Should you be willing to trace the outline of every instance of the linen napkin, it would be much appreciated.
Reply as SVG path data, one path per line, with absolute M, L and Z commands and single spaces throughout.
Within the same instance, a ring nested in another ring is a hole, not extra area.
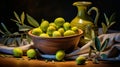
M 104 60 L 109 60 L 113 61 L 118 60 L 120 61 L 120 33 L 111 33 L 109 34 L 103 34 L 98 36 L 98 38 L 99 38 L 101 43 L 102 43 L 108 38 L 109 38 L 109 42 L 106 49 L 104 50 L 106 51 L 101 52 L 101 55 L 104 54 L 108 57 L 101 59 Z M 70 55 L 76 54 L 80 54 L 79 56 L 81 56 L 82 55 L 83 56 L 87 56 L 90 54 L 88 53 L 90 49 L 89 46 L 93 44 L 93 41 L 90 41 L 82 47 L 77 49 L 77 50 L 74 51 L 69 54 Z M 77 56 L 73 56 L 75 57 L 71 57 L 71 59 L 76 59 L 74 58 L 79 57 Z M 95 54 L 92 54 L 92 56 L 95 56 Z

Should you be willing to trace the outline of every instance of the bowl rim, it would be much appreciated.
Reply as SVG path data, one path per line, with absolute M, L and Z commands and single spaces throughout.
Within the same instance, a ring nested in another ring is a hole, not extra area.
M 76 37 L 82 35 L 83 35 L 83 31 L 80 29 L 78 29 L 79 33 L 77 34 L 72 35 L 68 36 L 60 37 L 41 37 L 31 34 L 32 30 L 28 31 L 28 34 L 33 37 L 44 39 L 60 39 L 69 38 Z

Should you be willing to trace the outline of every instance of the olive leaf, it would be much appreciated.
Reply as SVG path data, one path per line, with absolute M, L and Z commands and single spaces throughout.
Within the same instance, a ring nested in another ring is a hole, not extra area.
M 109 22 L 110 20 L 110 25 L 112 21 L 113 22 L 115 19 L 116 13 L 113 13 L 110 17 Z
M 103 51 L 107 46 L 109 41 L 109 37 L 108 39 L 106 39 L 103 43 L 101 47 L 101 51 Z
M 104 14 L 105 20 L 107 25 L 109 25 L 109 20 L 105 13 Z
M 95 40 L 95 46 L 97 51 L 100 51 L 101 49 L 101 44 L 99 39 L 96 35 Z
M 2 40 L 0 42 L 4 44 L 4 45 L 11 46 L 20 46 L 22 41 L 24 40 L 22 39 L 28 39 L 28 40 L 30 44 L 30 39 L 27 33 L 29 30 L 33 28 L 33 27 L 30 26 L 25 24 L 24 22 L 25 18 L 25 14 L 23 11 L 22 14 L 19 16 L 14 10 L 14 13 L 15 19 L 9 19 L 11 20 L 17 23 L 15 24 L 18 26 L 19 30 L 17 32 L 11 33 L 3 23 L 1 23 L 2 26 L 5 31 L 6 32 L 2 32 L 2 31 L 1 29 L 0 33 L 4 34 L 2 36 Z M 32 23 L 34 23 L 33 21 Z M 39 25 L 39 24 L 38 23 L 38 25 Z
M 8 41 L 10 37 L 5 37 L 4 39 L 3 37 L 3 42 L 1 42 L 5 45 L 7 45 L 7 41 Z
M 112 25 L 116 23 L 117 22 L 111 22 L 108 28 L 112 26 Z
M 1 29 L 0 28 L 0 33 L 5 34 Z
M 14 22 L 15 22 L 19 23 L 20 22 L 14 19 L 9 19 L 12 20 Z
M 22 12 L 21 17 L 21 23 L 23 26 L 25 18 L 25 14 L 26 13 Z
M 109 19 L 105 13 L 104 14 L 106 24 L 102 22 L 102 30 L 104 34 L 108 32 L 107 31 L 112 25 L 116 23 L 114 20 L 115 18 L 115 13 L 113 13 L 110 17 Z
M 27 14 L 26 17 L 27 15 L 27 19 L 29 23 L 29 24 L 35 27 L 39 27 L 39 24 L 34 18 Z
M 13 35 L 16 36 L 21 34 L 18 32 L 14 32 Z
M 16 40 L 16 44 L 19 45 L 21 44 L 22 40 L 20 37 L 17 37 Z
M 11 43 L 10 41 L 10 44 L 7 45 L 10 46 L 15 47 L 19 45 L 16 43 L 16 38 L 14 37 L 12 41 Z
M 12 37 L 14 38 L 10 37 L 6 39 L 8 40 L 5 41 L 5 45 L 10 46 L 20 46 L 21 42 L 22 42 L 20 37 Z
M 6 44 L 10 45 L 14 40 L 14 38 L 9 38 L 6 43 Z
M 19 27 L 19 31 L 27 31 L 31 29 L 32 29 L 32 27 L 24 24 L 25 25 L 21 25 L 18 23 L 15 24 Z
M 18 21 L 20 24 L 21 22 L 21 21 L 18 14 L 14 11 L 14 15 Z
M 9 19 L 11 20 L 18 23 L 22 25 L 24 25 L 25 15 L 25 13 L 23 11 L 20 17 L 19 16 L 14 10 L 14 15 L 16 19 L 17 20 L 13 19 Z
M 103 24 L 102 22 L 102 31 L 104 35 L 107 31 L 107 27 L 104 22 Z
M 11 33 L 4 24 L 5 23 L 1 23 L 2 27 L 3 27 L 7 34 L 11 34 Z

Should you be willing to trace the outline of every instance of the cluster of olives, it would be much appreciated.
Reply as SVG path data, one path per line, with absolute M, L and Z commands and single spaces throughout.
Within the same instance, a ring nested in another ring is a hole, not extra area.
M 34 28 L 32 31 L 32 34 L 35 35 L 42 37 L 55 37 L 68 36 L 76 34 L 78 32 L 78 28 L 76 27 L 71 27 L 70 23 L 65 21 L 65 19 L 61 17 L 59 17 L 55 19 L 54 22 L 49 23 L 49 21 L 45 20 L 43 20 L 38 28 Z

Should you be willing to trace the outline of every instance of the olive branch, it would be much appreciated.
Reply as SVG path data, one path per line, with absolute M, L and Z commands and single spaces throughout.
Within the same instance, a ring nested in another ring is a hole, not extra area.
M 3 35 L 2 38 L 1 43 L 5 44 L 3 45 L 12 46 L 21 46 L 21 44 L 23 40 L 23 39 L 27 39 L 27 42 L 31 43 L 30 42 L 31 40 L 28 34 L 28 31 L 35 27 L 38 27 L 39 25 L 39 23 L 32 17 L 28 14 L 25 14 L 25 12 L 22 12 L 20 16 L 14 11 L 14 13 L 15 19 L 9 19 L 12 20 L 14 22 L 16 22 L 17 27 L 18 25 L 19 30 L 17 32 L 13 32 L 13 33 L 9 31 L 5 24 L 3 23 L 1 23 L 3 29 L 4 30 L 0 29 L 0 33 Z M 30 25 L 26 25 L 25 23 L 25 19 L 27 19 L 27 20 Z
M 102 30 L 103 34 L 107 33 L 108 29 L 114 24 L 117 23 L 113 20 L 115 20 L 115 13 L 113 13 L 110 17 L 109 19 L 105 13 L 104 12 L 105 22 L 104 24 L 102 21 L 101 25 L 102 23 Z

